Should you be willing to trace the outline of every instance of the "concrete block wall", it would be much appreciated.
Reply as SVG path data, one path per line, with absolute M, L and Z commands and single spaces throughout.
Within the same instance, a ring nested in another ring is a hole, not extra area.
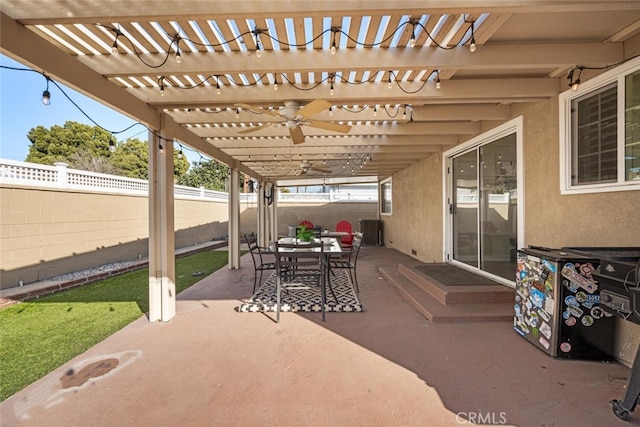
M 148 257 L 148 198 L 143 196 L 12 186 L 0 187 L 0 289 L 31 283 L 55 276 L 115 262 L 126 261 Z M 175 199 L 174 203 L 176 240 L 176 249 L 228 237 L 228 203 L 209 200 Z M 377 203 L 361 202 L 338 202 L 332 203 L 279 203 L 279 234 L 286 234 L 288 224 L 297 224 L 303 219 L 307 219 L 333 230 L 337 222 L 343 219 L 350 221 L 356 231 L 360 219 L 376 218 Z M 240 207 L 240 233 L 255 232 L 257 227 L 257 209 L 254 203 L 242 203 Z
M 144 196 L 134 196 L 89 192 L 67 191 L 34 188 L 2 187 L 0 191 L 0 288 L 6 288 L 34 282 L 50 277 L 114 262 L 131 260 L 148 256 L 148 198 Z M 175 212 L 176 247 L 184 247 L 226 236 L 228 227 L 228 205 L 224 202 L 175 199 Z

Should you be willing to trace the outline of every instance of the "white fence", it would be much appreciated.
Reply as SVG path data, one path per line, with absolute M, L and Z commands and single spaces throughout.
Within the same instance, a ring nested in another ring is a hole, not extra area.
M 74 190 L 148 196 L 149 185 L 147 180 L 137 179 L 119 176 L 72 169 L 69 169 L 65 163 L 57 163 L 53 166 L 22 162 L 5 159 L 0 159 L 0 184 L 41 187 L 56 189 Z M 319 202 L 362 201 L 371 202 L 377 200 L 377 192 L 357 189 L 353 191 L 332 191 L 328 193 L 278 193 L 278 202 Z M 228 193 L 199 188 L 176 185 L 174 189 L 174 197 L 182 199 L 191 199 L 221 201 L 228 202 Z M 240 202 L 251 203 L 256 203 L 257 193 L 241 193 Z

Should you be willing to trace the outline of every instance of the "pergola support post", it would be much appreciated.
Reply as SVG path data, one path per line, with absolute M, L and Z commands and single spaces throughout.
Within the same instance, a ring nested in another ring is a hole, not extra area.
M 229 194 L 229 209 L 228 235 L 229 258 L 229 269 L 240 269 L 240 204 L 240 189 L 239 172 L 237 168 L 231 166 L 230 171 L 228 194 Z
M 173 144 L 161 128 L 160 134 L 150 131 L 148 139 L 149 143 L 149 322 L 166 322 L 172 319 L 176 314 L 175 269 L 174 199 L 174 183 Z M 164 121 L 165 116 L 161 115 L 161 125 Z

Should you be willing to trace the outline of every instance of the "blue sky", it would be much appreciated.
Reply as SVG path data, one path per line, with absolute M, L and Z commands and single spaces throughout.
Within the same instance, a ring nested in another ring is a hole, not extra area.
M 40 73 L 0 69 L 0 158 L 21 161 L 25 161 L 30 144 L 27 135 L 31 129 L 40 125 L 49 128 L 54 125 L 62 125 L 67 121 L 74 121 L 92 126 L 95 126 L 86 116 L 67 99 L 53 83 L 48 84 L 52 102 L 47 107 L 41 103 L 42 92 L 46 89 L 46 80 Z M 137 122 L 65 86 L 58 82 L 63 88 L 66 94 L 90 117 L 99 125 L 113 132 L 121 131 Z M 115 135 L 119 142 L 134 137 L 147 142 L 147 129 L 140 124 L 125 132 Z M 29 68 L 5 56 L 0 54 L 0 64 L 4 66 L 23 68 Z M 184 152 L 190 160 L 198 160 L 200 156 L 185 149 Z

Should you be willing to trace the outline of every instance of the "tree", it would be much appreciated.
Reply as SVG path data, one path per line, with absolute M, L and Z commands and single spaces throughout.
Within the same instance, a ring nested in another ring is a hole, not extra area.
M 128 177 L 142 179 L 148 179 L 148 144 L 138 139 L 128 139 L 127 141 L 117 144 L 114 152 L 110 156 L 110 160 L 118 170 L 120 174 Z
M 27 136 L 31 142 L 26 160 L 28 162 L 52 165 L 56 162 L 67 162 L 72 168 L 124 176 L 141 179 L 148 179 L 148 143 L 135 138 L 129 139 L 125 142 L 117 143 L 111 134 L 98 126 L 91 126 L 67 120 L 63 126 L 54 125 L 49 130 L 42 126 L 31 129 Z M 190 162 L 174 150 L 174 176 L 179 178 L 186 174 Z M 110 143 L 115 144 L 115 152 L 110 152 Z
M 71 121 L 66 121 L 63 126 L 55 125 L 48 129 L 42 126 L 38 126 L 30 130 L 27 136 L 31 143 L 27 157 L 25 161 L 35 163 L 52 165 L 56 162 L 65 162 L 73 166 L 78 159 L 78 152 L 81 158 L 88 157 L 109 157 L 109 143 L 112 139 L 112 135 L 98 126 L 91 126 Z
M 209 160 L 211 161 L 194 162 L 188 172 L 178 180 L 178 184 L 194 187 L 203 187 L 211 190 L 226 191 L 225 185 L 229 172 L 229 167 L 215 160 Z
M 185 175 L 178 179 L 178 184 L 194 187 L 203 187 L 207 189 L 219 191 L 229 191 L 226 185 L 229 174 L 229 166 L 214 160 L 207 161 L 193 162 L 192 166 Z M 244 174 L 240 174 L 239 181 L 239 185 L 242 190 L 244 180 Z

